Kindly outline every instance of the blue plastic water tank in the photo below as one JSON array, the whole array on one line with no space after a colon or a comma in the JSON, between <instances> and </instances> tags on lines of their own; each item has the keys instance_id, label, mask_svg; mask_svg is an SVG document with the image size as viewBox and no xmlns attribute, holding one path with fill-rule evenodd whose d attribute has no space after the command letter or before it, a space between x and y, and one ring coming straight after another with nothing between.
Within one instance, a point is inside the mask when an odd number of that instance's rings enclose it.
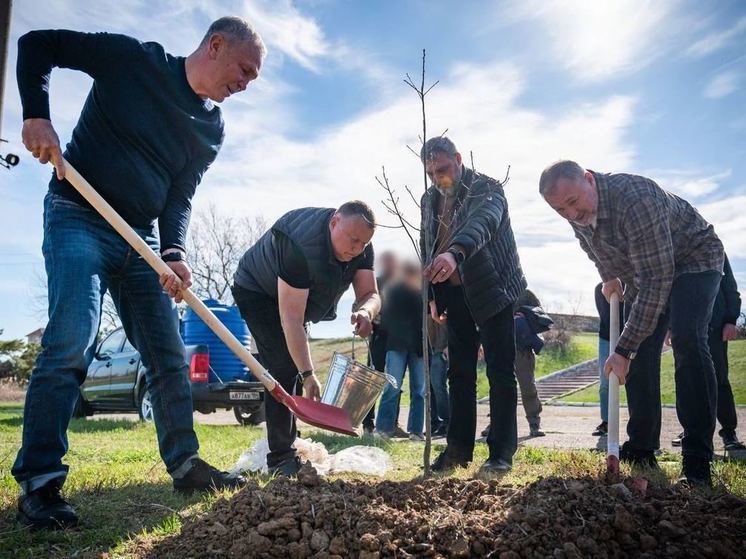
<instances>
[{"instance_id":1,"label":"blue plastic water tank","mask_svg":"<svg viewBox=\"0 0 746 559\"><path fill-rule=\"evenodd\" d=\"M181 328L183 341L187 345L204 344L209 347L210 361L210 382L238 380L249 380L250 372L238 358L212 331L192 309L188 308L182 320ZM250 332L245 322L241 317L238 307L225 305L216 300L206 299L204 303L242 344L248 348L250 343Z\"/></svg>"}]
</instances>

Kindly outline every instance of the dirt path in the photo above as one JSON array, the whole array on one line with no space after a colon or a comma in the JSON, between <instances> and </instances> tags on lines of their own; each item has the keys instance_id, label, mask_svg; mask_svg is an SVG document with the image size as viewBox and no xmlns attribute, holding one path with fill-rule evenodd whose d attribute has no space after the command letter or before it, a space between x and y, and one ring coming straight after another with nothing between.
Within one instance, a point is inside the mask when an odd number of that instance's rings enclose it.
<instances>
[{"instance_id":1,"label":"dirt path","mask_svg":"<svg viewBox=\"0 0 746 559\"><path fill-rule=\"evenodd\" d=\"M569 448L588 449L595 448L600 444L605 445L605 441L590 435L600 421L599 406L567 406L545 405L542 415L542 428L546 433L545 437L528 439L528 426L520 406L518 418L519 442L525 445L548 448ZM674 408L663 408L662 418L661 449L671 449L671 439L679 433L681 429ZM236 425L236 421L231 411L220 411L210 414L194 413L194 419L200 423L214 425ZM479 404L478 408L478 433L486 426L489 420L487 405ZM137 420L136 414L107 414L94 416L94 418L123 419ZM741 438L746 438L746 432L743 428L746 423L746 408L740 407L738 411ZM402 408L400 412L400 425L406 427L408 408ZM621 424L625 425L628 416L626 407L622 407L620 417ZM717 434L715 440L715 448L723 448ZM622 428L620 435L621 441L625 440L625 432Z\"/></svg>"}]
</instances>

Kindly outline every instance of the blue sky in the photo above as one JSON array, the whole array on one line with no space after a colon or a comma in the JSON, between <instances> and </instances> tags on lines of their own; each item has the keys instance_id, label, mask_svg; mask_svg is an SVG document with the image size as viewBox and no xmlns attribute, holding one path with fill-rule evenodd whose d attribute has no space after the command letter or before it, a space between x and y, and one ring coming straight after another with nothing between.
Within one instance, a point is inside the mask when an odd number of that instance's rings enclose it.
<instances>
[{"instance_id":1,"label":"blue sky","mask_svg":"<svg viewBox=\"0 0 746 559\"><path fill-rule=\"evenodd\" d=\"M271 222L287 210L304 205L335 206L352 197L371 202L383 223L392 223L379 201L384 197L374 178L384 164L393 186L423 189L420 166L405 145L417 145L421 125L416 96L401 82L406 72L419 76L421 49L427 48L429 80L441 80L428 98L429 126L434 134L446 129L465 155L472 150L478 170L500 178L511 164L511 178L506 189L521 259L529 283L549 310L593 312L592 288L599 279L565 223L546 206L536 191L541 168L559 158L570 158L595 171L644 173L691 202L713 223L729 254L740 285L746 285L746 11L744 2L544 1L469 2L286 0L263 1L153 0L79 1L49 0L42 11L32 2L15 2L3 118L3 150L24 154L20 141L21 111L15 81L16 39L32 28L65 28L92 31L108 30L160 42L173 54L189 54L213 19L231 13L251 19L270 47L262 77L244 93L223 103L227 137L223 151L199 188L193 204L197 212L213 202L225 215L262 215ZM50 171L26 155L14 170L0 172L0 325L4 339L21 336L45 323L37 298L43 266L41 255L41 207ZM84 74L57 69L51 83L53 121L64 143L68 140L91 82ZM373 240L377 250L394 249L407 256L413 253L401 231L382 229ZM313 335L343 335L349 329L342 320L313 328ZM418 212L411 203L406 209L415 220ZM344 311L352 298L349 293L339 307Z\"/></svg>"}]
</instances>

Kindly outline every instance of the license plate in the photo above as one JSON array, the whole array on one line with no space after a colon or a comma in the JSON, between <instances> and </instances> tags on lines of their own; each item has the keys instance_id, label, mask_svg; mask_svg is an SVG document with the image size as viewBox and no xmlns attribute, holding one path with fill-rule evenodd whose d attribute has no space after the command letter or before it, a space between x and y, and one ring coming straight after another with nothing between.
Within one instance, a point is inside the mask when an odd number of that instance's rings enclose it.
<instances>
[{"instance_id":1,"label":"license plate","mask_svg":"<svg viewBox=\"0 0 746 559\"><path fill-rule=\"evenodd\" d=\"M259 400L261 395L257 392L247 392L229 391L229 400Z\"/></svg>"}]
</instances>

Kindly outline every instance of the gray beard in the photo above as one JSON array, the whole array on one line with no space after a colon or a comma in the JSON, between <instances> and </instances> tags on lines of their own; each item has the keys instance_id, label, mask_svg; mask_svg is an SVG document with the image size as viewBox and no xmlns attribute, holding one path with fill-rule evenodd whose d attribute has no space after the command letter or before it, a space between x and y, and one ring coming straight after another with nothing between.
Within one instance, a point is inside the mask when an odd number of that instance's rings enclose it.
<instances>
[{"instance_id":1,"label":"gray beard","mask_svg":"<svg viewBox=\"0 0 746 559\"><path fill-rule=\"evenodd\" d=\"M456 196L460 186L461 180L463 177L463 164L460 168L459 175L451 188L442 188L436 185L435 186L439 193L445 197L448 198Z\"/></svg>"}]
</instances>

